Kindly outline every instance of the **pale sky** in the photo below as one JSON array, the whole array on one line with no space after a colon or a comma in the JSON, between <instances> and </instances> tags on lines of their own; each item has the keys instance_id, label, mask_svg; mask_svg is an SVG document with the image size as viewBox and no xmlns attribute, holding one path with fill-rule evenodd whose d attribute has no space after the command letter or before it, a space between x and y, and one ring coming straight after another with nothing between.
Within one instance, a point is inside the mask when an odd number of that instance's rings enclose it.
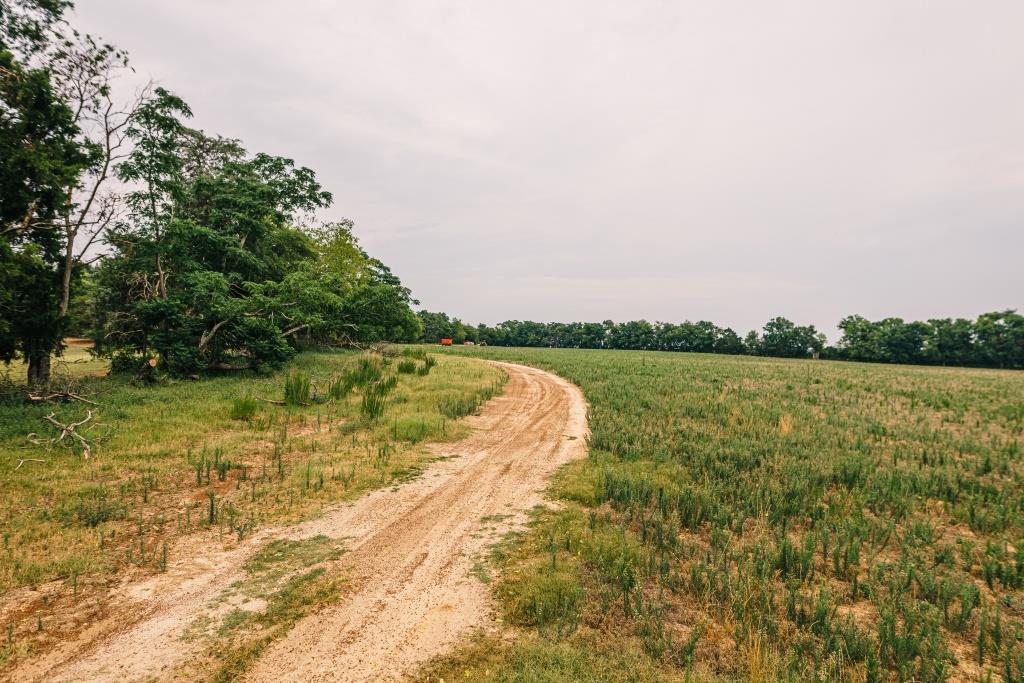
<instances>
[{"instance_id":1,"label":"pale sky","mask_svg":"<svg viewBox=\"0 0 1024 683\"><path fill-rule=\"evenodd\" d=\"M247 149L285 156L312 168L336 200L326 218L351 217L365 249L392 267L425 306L477 323L506 320L712 320L744 333L778 314L833 334L840 316L855 313L922 320L1024 306L1024 2L1009 0L600 1L596 0L436 1L78 0L72 23L129 51L140 78L153 78L191 103L197 128L242 140Z\"/></svg>"}]
</instances>

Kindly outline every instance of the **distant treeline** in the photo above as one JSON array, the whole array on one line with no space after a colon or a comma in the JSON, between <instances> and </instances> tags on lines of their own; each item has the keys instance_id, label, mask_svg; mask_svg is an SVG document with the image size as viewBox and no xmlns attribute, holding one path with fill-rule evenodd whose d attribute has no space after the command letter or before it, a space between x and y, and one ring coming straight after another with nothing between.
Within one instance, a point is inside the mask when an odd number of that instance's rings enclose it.
<instances>
[{"instance_id":1,"label":"distant treeline","mask_svg":"<svg viewBox=\"0 0 1024 683\"><path fill-rule=\"evenodd\" d=\"M732 329L708 321L673 323L653 323L643 320L616 323L612 321L581 323L542 323L530 321L506 321L494 326L466 324L443 313L419 311L425 342L436 342L442 338L451 338L457 345L467 341L499 346L648 350L735 354L799 358L817 357L868 362L1024 368L1024 316L1009 310L982 314L974 321L962 318L907 322L897 317L871 321L859 315L844 317L838 325L843 334L835 345L827 345L825 336L812 325L798 325L783 317L772 318L760 332L751 331L742 338Z\"/></svg>"}]
</instances>

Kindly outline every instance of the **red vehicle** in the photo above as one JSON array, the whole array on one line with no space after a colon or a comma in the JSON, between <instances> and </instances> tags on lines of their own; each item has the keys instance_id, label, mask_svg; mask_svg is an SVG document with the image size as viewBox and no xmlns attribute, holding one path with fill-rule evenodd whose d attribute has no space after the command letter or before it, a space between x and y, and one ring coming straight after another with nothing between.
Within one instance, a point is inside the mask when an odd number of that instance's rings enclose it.
<instances>
[{"instance_id":1,"label":"red vehicle","mask_svg":"<svg viewBox=\"0 0 1024 683\"><path fill-rule=\"evenodd\" d=\"M450 338L443 338L440 340L440 344L444 346L452 346L453 342L454 341Z\"/></svg>"}]
</instances>

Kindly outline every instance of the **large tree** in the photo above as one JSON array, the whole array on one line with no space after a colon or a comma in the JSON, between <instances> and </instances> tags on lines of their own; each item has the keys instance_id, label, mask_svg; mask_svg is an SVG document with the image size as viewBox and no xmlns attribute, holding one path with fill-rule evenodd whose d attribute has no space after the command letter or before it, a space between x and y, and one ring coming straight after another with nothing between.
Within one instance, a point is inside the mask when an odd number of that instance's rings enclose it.
<instances>
[{"instance_id":1,"label":"large tree","mask_svg":"<svg viewBox=\"0 0 1024 683\"><path fill-rule=\"evenodd\" d=\"M824 348L825 338L812 326L800 326L783 317L775 317L764 326L759 345L759 351L762 355L781 357L804 358L820 352Z\"/></svg>"},{"instance_id":2,"label":"large tree","mask_svg":"<svg viewBox=\"0 0 1024 683\"><path fill-rule=\"evenodd\" d=\"M290 337L321 324L325 312L340 311L340 301L311 269L317 253L314 241L294 225L298 215L329 205L331 199L308 169L295 166L290 160L263 154L248 157L236 143L213 139L186 127L183 122L191 113L185 102L159 87L152 101L141 107L130 127L134 148L119 170L122 179L139 186L128 198L129 218L112 229L110 241L115 251L100 270L105 307L113 311L106 334L107 343L130 353L156 353L163 368L175 373L191 373L235 363L251 366L274 366L291 356Z\"/></svg>"},{"instance_id":3,"label":"large tree","mask_svg":"<svg viewBox=\"0 0 1024 683\"><path fill-rule=\"evenodd\" d=\"M8 363L18 354L28 362L28 382L34 386L48 383L51 353L59 349L66 317L61 311L62 266L67 236L56 225L68 202L68 188L76 186L79 175L91 162L90 150L82 145L74 113L55 87L44 54L53 34L53 27L68 3L39 0L0 3L0 160L0 273L0 359Z\"/></svg>"}]
</instances>

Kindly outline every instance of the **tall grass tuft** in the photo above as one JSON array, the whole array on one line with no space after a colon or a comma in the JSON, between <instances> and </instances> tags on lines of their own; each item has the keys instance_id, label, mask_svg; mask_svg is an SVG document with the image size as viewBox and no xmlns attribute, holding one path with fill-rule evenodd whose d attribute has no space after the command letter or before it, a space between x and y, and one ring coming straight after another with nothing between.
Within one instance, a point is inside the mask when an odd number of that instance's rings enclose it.
<instances>
[{"instance_id":1,"label":"tall grass tuft","mask_svg":"<svg viewBox=\"0 0 1024 683\"><path fill-rule=\"evenodd\" d=\"M245 396L234 399L230 413L231 419L249 421L255 416L258 406L256 399L248 392Z\"/></svg>"},{"instance_id":2,"label":"tall grass tuft","mask_svg":"<svg viewBox=\"0 0 1024 683\"><path fill-rule=\"evenodd\" d=\"M424 365L418 368L417 374L421 376L425 376L429 374L431 370L436 364L436 360L433 356L425 355L424 360Z\"/></svg>"},{"instance_id":3,"label":"tall grass tuft","mask_svg":"<svg viewBox=\"0 0 1024 683\"><path fill-rule=\"evenodd\" d=\"M289 373L285 380L284 389L284 401L287 406L302 406L310 404L311 390L311 382L309 374L301 371L296 370Z\"/></svg>"},{"instance_id":4,"label":"tall grass tuft","mask_svg":"<svg viewBox=\"0 0 1024 683\"><path fill-rule=\"evenodd\" d=\"M371 385L364 394L362 398L361 407L362 414L366 417L373 419L379 418L384 414L387 400L387 396L386 392L380 391L376 385Z\"/></svg>"},{"instance_id":5,"label":"tall grass tuft","mask_svg":"<svg viewBox=\"0 0 1024 683\"><path fill-rule=\"evenodd\" d=\"M345 375L331 377L327 387L327 392L329 397L334 400L340 400L350 393L354 385L346 374Z\"/></svg>"},{"instance_id":6,"label":"tall grass tuft","mask_svg":"<svg viewBox=\"0 0 1024 683\"><path fill-rule=\"evenodd\" d=\"M373 358L365 357L359 359L359 362L356 368L348 373L347 375L353 385L362 387L378 380L382 377L383 371L380 362Z\"/></svg>"},{"instance_id":7,"label":"tall grass tuft","mask_svg":"<svg viewBox=\"0 0 1024 683\"><path fill-rule=\"evenodd\" d=\"M450 394L442 396L438 401L438 411L450 419L457 419L475 413L480 406L489 400L501 390L502 383L495 383L470 394Z\"/></svg>"}]
</instances>

